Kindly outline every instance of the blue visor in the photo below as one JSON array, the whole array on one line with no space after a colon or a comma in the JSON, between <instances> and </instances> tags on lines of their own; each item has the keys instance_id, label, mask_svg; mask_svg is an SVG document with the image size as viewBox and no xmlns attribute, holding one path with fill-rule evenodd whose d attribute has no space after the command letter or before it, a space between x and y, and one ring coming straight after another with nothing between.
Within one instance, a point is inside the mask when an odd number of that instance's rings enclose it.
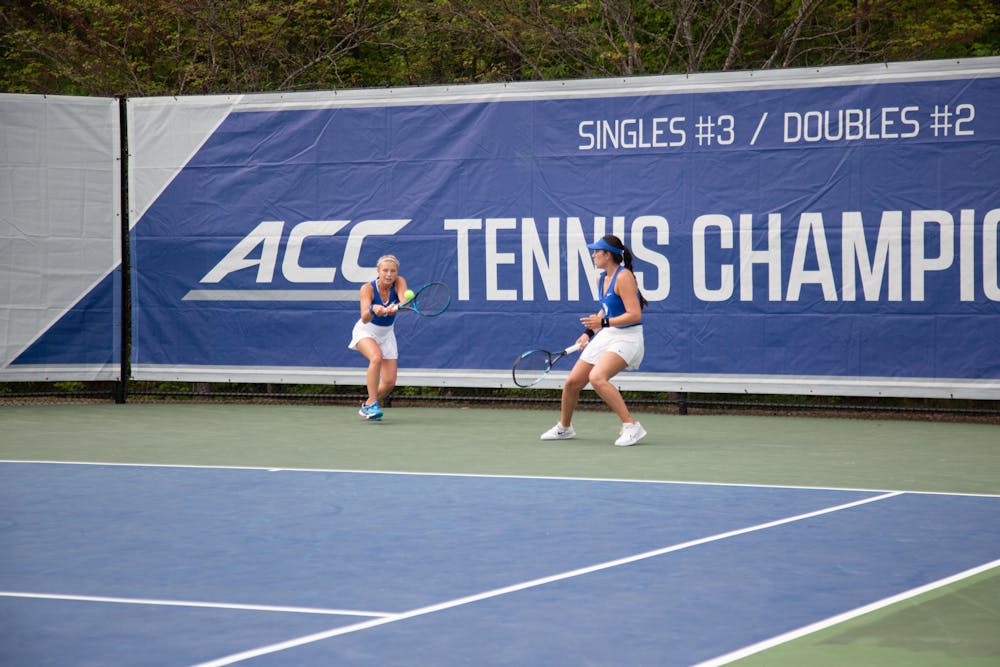
<instances>
[{"instance_id":1,"label":"blue visor","mask_svg":"<svg viewBox=\"0 0 1000 667\"><path fill-rule=\"evenodd\" d=\"M614 247L602 238L601 238L594 242L587 245L587 248L593 251L596 250L604 250L612 253L616 255L622 255L624 250Z\"/></svg>"}]
</instances>

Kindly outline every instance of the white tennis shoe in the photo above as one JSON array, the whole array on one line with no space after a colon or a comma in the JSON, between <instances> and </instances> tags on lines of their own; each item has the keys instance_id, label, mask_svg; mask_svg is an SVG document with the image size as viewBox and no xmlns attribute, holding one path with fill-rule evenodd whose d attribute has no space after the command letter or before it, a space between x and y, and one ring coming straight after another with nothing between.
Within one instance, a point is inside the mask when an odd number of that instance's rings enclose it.
<instances>
[{"instance_id":1,"label":"white tennis shoe","mask_svg":"<svg viewBox=\"0 0 1000 667\"><path fill-rule=\"evenodd\" d=\"M623 423L618 439L614 443L615 446L629 446L634 445L647 435L646 431L638 421L633 423Z\"/></svg>"},{"instance_id":2,"label":"white tennis shoe","mask_svg":"<svg viewBox=\"0 0 1000 667\"><path fill-rule=\"evenodd\" d=\"M562 440L575 438L576 434L573 426L563 427L560 422L539 436L541 440Z\"/></svg>"}]
</instances>

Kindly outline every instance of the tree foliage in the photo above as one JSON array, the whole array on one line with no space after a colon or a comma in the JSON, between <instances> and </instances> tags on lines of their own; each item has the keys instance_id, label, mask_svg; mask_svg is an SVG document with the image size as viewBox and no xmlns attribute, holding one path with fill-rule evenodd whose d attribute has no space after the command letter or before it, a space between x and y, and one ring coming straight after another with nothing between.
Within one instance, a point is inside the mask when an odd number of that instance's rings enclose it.
<instances>
[{"instance_id":1,"label":"tree foliage","mask_svg":"<svg viewBox=\"0 0 1000 667\"><path fill-rule=\"evenodd\" d=\"M1000 54L1000 2L994 0L207 0L6 0L0 11L0 92L147 96L605 77L707 71L758 69L977 56Z\"/></svg>"}]
</instances>

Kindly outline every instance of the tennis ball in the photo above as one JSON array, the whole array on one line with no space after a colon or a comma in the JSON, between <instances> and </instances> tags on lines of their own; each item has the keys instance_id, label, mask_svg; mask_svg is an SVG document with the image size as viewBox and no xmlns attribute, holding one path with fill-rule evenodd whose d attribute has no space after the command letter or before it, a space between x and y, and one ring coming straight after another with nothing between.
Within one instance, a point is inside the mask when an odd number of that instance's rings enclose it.
<instances>
[{"instance_id":1,"label":"tennis ball","mask_svg":"<svg viewBox=\"0 0 1000 667\"><path fill-rule=\"evenodd\" d=\"M405 301L409 301L413 299L415 295L413 291L409 289L405 291L404 295L404 299Z\"/></svg>"}]
</instances>

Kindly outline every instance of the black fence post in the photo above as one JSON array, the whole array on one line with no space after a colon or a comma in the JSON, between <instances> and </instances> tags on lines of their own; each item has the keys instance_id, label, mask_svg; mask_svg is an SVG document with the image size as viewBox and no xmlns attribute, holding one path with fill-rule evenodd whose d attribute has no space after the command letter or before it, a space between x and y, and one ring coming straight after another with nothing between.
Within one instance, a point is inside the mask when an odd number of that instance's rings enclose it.
<instances>
[{"instance_id":1,"label":"black fence post","mask_svg":"<svg viewBox=\"0 0 1000 667\"><path fill-rule=\"evenodd\" d=\"M120 376L115 386L115 402L122 405L127 401L130 372L131 310L130 295L130 223L128 189L128 143L127 120L127 98L124 94L117 97L119 105L119 122L120 212L121 262L120 266L121 296Z\"/></svg>"}]
</instances>

